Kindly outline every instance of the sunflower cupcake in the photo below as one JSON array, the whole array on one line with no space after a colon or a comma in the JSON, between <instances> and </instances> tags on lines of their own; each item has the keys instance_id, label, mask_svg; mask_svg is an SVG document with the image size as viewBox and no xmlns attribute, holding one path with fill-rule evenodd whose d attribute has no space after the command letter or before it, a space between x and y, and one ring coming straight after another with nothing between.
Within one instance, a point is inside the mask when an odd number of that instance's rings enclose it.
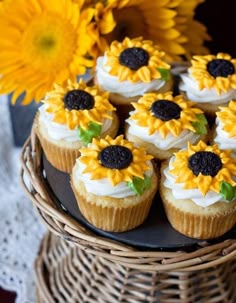
<instances>
[{"instance_id":1,"label":"sunflower cupcake","mask_svg":"<svg viewBox=\"0 0 236 303\"><path fill-rule=\"evenodd\" d=\"M94 138L87 148L80 149L81 155L77 160L72 172L71 179L72 188L82 214L90 223L98 228L108 231L117 232L123 232L134 228L143 223L147 216L154 196L157 190L158 182L158 178L151 161L152 156L147 154L145 149L135 147L134 144L126 140L121 135L113 139L109 136L104 139L100 139Z\"/></svg>"},{"instance_id":2,"label":"sunflower cupcake","mask_svg":"<svg viewBox=\"0 0 236 303\"><path fill-rule=\"evenodd\" d=\"M196 146L189 143L187 148L178 152L168 161L162 163L160 189L160 193L168 219L171 224L176 230L185 235L193 238L202 239L207 239L219 237L231 229L236 224L236 158L232 157L230 150L221 151L217 145L207 145L201 140Z\"/></svg>"},{"instance_id":3,"label":"sunflower cupcake","mask_svg":"<svg viewBox=\"0 0 236 303\"><path fill-rule=\"evenodd\" d=\"M136 103L132 103L135 110L130 112L130 116L126 121L125 134L127 139L134 142L140 146L145 147L148 153L152 154L156 158L162 160L171 157L173 153L183 148L187 145L187 142L196 143L201 139L205 139L207 135L207 121L201 109L194 107L195 102L187 101L180 95L174 97L171 91L163 94L151 93L144 94Z\"/></svg>"},{"instance_id":4,"label":"sunflower cupcake","mask_svg":"<svg viewBox=\"0 0 236 303\"><path fill-rule=\"evenodd\" d=\"M172 87L172 82L170 72L170 66L164 61L165 53L160 51L159 47L149 40L143 40L141 37L133 39L126 38L121 42L113 41L109 48L103 56L97 59L95 82L99 85L101 89L106 90L110 92L110 101L124 111L125 115L132 107L130 106L131 102L137 101L140 96L149 91L159 91L161 92L170 90Z\"/></svg>"},{"instance_id":5,"label":"sunflower cupcake","mask_svg":"<svg viewBox=\"0 0 236 303\"><path fill-rule=\"evenodd\" d=\"M236 101L230 101L228 105L229 106L219 107L219 111L216 112L216 123L214 132L213 137L213 142L217 144L222 149L231 149L235 156L236 158Z\"/></svg>"},{"instance_id":6,"label":"sunflower cupcake","mask_svg":"<svg viewBox=\"0 0 236 303\"><path fill-rule=\"evenodd\" d=\"M215 117L215 112L218 110L219 106L225 105L231 100L236 98L236 59L231 58L230 54L222 53L218 53L217 55L193 56L190 67L187 73L181 75L182 80L179 86L180 90L186 95L186 98L196 101L199 107L204 110L209 117Z\"/></svg>"},{"instance_id":7,"label":"sunflower cupcake","mask_svg":"<svg viewBox=\"0 0 236 303\"><path fill-rule=\"evenodd\" d=\"M100 92L97 86L90 87L81 79L79 83L73 83L70 81L64 85L55 85L55 89L47 93L46 97L42 101L43 105L39 108L39 112L36 116L35 124L36 128L36 132L38 136L45 154L49 162L57 169L64 172L70 173L77 157L79 156L79 149L92 141L93 137L104 137L108 134L113 137L116 135L119 125L117 115L114 113L115 109L109 102L108 98L109 94L106 92Z\"/></svg>"}]
</instances>

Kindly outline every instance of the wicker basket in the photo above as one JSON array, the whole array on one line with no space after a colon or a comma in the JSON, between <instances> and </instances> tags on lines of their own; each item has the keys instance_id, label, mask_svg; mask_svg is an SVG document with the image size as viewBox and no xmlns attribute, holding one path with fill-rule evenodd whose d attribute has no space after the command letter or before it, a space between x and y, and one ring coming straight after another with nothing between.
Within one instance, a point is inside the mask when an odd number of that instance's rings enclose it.
<instances>
[{"instance_id":1,"label":"wicker basket","mask_svg":"<svg viewBox=\"0 0 236 303\"><path fill-rule=\"evenodd\" d=\"M43 240L41 251L35 263L37 287L39 298L38 303L68 302L72 303L91 302L111 303L124 302L156 302L168 302L172 303L179 302L220 302L231 303L235 302L235 291L236 265L233 261L203 270L190 272L153 272L134 269L128 269L107 259L87 252L79 248L72 242L65 241L61 238L48 233Z\"/></svg>"},{"instance_id":2,"label":"wicker basket","mask_svg":"<svg viewBox=\"0 0 236 303\"><path fill-rule=\"evenodd\" d=\"M54 234L60 236L60 238L51 237L47 236L43 243L43 247L36 264L38 280L40 287L39 295L41 302L67 302L138 303L155 302L172 303L219 302L236 303L236 291L234 286L236 267L235 261L236 255L236 239L228 239L215 244L210 244L206 242L201 242L194 251L142 251L95 234L56 207L55 203L47 191L44 180L41 175L41 147L33 129L31 135L22 149L22 162L21 177L24 188L38 211L39 215L50 231Z\"/></svg>"}]
</instances>

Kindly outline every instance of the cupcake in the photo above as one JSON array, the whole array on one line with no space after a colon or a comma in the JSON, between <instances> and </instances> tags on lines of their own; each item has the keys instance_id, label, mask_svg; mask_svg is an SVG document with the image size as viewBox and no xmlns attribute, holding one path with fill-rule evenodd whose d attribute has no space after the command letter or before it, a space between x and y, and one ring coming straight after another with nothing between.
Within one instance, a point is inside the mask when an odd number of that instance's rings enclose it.
<instances>
[{"instance_id":1,"label":"cupcake","mask_svg":"<svg viewBox=\"0 0 236 303\"><path fill-rule=\"evenodd\" d=\"M110 92L110 101L117 106L119 110L123 111L125 116L132 108L131 103L136 101L145 93L151 91L157 91L164 92L172 89L172 82L170 72L170 66L164 61L165 53L159 50L158 46L154 45L152 41L144 40L141 37L133 39L125 38L123 42L113 41L109 48L105 53L105 54L97 59L95 80L101 89Z\"/></svg>"},{"instance_id":2,"label":"cupcake","mask_svg":"<svg viewBox=\"0 0 236 303\"><path fill-rule=\"evenodd\" d=\"M236 158L236 101L230 101L228 105L229 106L219 107L219 111L216 112L216 125L214 131L213 138L213 142L217 144L222 150L225 149L231 149Z\"/></svg>"},{"instance_id":3,"label":"cupcake","mask_svg":"<svg viewBox=\"0 0 236 303\"><path fill-rule=\"evenodd\" d=\"M198 106L207 114L209 118L215 118L215 113L218 109L219 106L225 105L232 99L236 98L236 59L232 59L229 54L221 53L216 54L218 55L193 56L188 72L181 75L181 82L179 86L180 91L184 92L187 98L196 102Z\"/></svg>"},{"instance_id":4,"label":"cupcake","mask_svg":"<svg viewBox=\"0 0 236 303\"><path fill-rule=\"evenodd\" d=\"M125 134L127 139L134 142L140 146L145 147L148 153L152 154L157 159L162 160L171 157L173 153L183 148L187 145L187 142L195 143L202 139L206 138L207 132L207 121L201 109L194 107L194 103L190 101L186 101L181 95L173 96L172 92L162 93L164 94L152 93L147 93L142 97L136 103L132 103L135 110L130 112L130 116L126 121Z\"/></svg>"},{"instance_id":5,"label":"cupcake","mask_svg":"<svg viewBox=\"0 0 236 303\"><path fill-rule=\"evenodd\" d=\"M196 146L189 143L187 148L180 151L173 155L169 160L162 163L161 174L160 193L169 222L179 232L190 237L200 239L207 239L219 237L229 231L236 224L236 158L232 157L230 150L221 151L217 145L207 145L201 140Z\"/></svg>"},{"instance_id":6,"label":"cupcake","mask_svg":"<svg viewBox=\"0 0 236 303\"><path fill-rule=\"evenodd\" d=\"M77 159L72 171L71 180L71 185L81 212L88 222L100 229L113 232L121 232L133 229L143 223L147 216L154 196L157 190L158 182L158 178L151 161L152 157L146 153L145 149L135 147L134 144L126 140L121 135L113 139L109 135L104 139L100 139L94 138L87 148L80 149L81 156Z\"/></svg>"},{"instance_id":7,"label":"cupcake","mask_svg":"<svg viewBox=\"0 0 236 303\"><path fill-rule=\"evenodd\" d=\"M88 87L82 79L79 83L73 83L70 81L64 85L55 85L55 89L49 92L44 99L35 120L36 132L41 144L43 150L48 161L57 169L66 173L70 173L77 157L79 156L79 149L91 142L93 137L104 137L107 135L114 137L117 132L119 124L115 109L109 102L107 92L100 92L97 86Z\"/></svg>"}]
</instances>

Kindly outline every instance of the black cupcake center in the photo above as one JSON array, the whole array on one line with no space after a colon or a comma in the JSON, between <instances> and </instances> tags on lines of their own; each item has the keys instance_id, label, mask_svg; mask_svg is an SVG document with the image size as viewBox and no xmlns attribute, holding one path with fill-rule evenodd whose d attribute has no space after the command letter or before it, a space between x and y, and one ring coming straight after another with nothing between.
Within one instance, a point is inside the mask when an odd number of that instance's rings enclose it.
<instances>
[{"instance_id":1,"label":"black cupcake center","mask_svg":"<svg viewBox=\"0 0 236 303\"><path fill-rule=\"evenodd\" d=\"M119 60L120 64L125 66L131 69L132 70L138 70L140 67L148 65L149 57L149 55L147 51L142 48L138 47L132 47L124 50L120 53Z\"/></svg>"},{"instance_id":2,"label":"black cupcake center","mask_svg":"<svg viewBox=\"0 0 236 303\"><path fill-rule=\"evenodd\" d=\"M207 63L207 70L214 78L219 77L227 77L235 73L235 69L233 64L229 61L224 59L215 59Z\"/></svg>"},{"instance_id":3,"label":"black cupcake center","mask_svg":"<svg viewBox=\"0 0 236 303\"><path fill-rule=\"evenodd\" d=\"M180 118L181 108L179 105L171 101L167 100L158 100L154 102L153 102L151 107L151 111L154 115L157 118L162 120L163 121L168 121L174 119L178 119Z\"/></svg>"},{"instance_id":4,"label":"black cupcake center","mask_svg":"<svg viewBox=\"0 0 236 303\"><path fill-rule=\"evenodd\" d=\"M214 177L222 167L222 163L220 157L214 153L213 152L205 151L200 151L202 152L197 152L190 157L188 161L188 166L197 177L200 173L201 173L206 176L210 176Z\"/></svg>"},{"instance_id":5,"label":"black cupcake center","mask_svg":"<svg viewBox=\"0 0 236 303\"><path fill-rule=\"evenodd\" d=\"M105 148L100 152L99 157L100 160L103 166L104 166L111 169L123 169L128 167L132 161L133 157L132 152L126 147L118 145L112 145Z\"/></svg>"},{"instance_id":6,"label":"black cupcake center","mask_svg":"<svg viewBox=\"0 0 236 303\"><path fill-rule=\"evenodd\" d=\"M65 108L66 108L69 110L89 110L93 108L94 106L95 101L93 96L87 92L82 90L77 89L69 91L65 96L64 99Z\"/></svg>"}]
</instances>

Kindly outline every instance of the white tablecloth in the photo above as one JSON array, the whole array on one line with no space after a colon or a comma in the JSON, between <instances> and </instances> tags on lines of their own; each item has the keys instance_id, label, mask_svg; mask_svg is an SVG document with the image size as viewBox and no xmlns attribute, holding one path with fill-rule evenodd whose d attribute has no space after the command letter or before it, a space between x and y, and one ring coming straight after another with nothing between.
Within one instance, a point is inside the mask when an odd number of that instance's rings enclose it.
<instances>
[{"instance_id":1,"label":"white tablecloth","mask_svg":"<svg viewBox=\"0 0 236 303\"><path fill-rule=\"evenodd\" d=\"M0 286L6 289L17 292L16 303L35 303L34 260L37 254L40 242L46 229L41 223L32 204L26 196L21 186L19 177L20 159L20 148L16 148L13 144L10 118L7 103L7 98L1 95L0 100Z\"/></svg>"}]
</instances>

